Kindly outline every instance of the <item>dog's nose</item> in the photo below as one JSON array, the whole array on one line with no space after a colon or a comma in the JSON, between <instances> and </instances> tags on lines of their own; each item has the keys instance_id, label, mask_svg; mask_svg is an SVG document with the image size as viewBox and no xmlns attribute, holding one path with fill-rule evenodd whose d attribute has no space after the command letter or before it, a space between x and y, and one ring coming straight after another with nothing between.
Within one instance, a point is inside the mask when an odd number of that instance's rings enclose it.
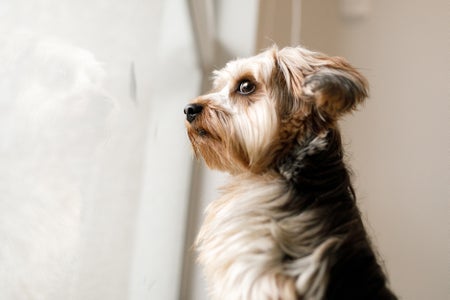
<instances>
[{"instance_id":1,"label":"dog's nose","mask_svg":"<svg viewBox=\"0 0 450 300\"><path fill-rule=\"evenodd\" d=\"M196 116L203 110L203 106L199 104L191 103L193 104L188 104L184 109L184 113L186 114L186 118L189 123L190 123L195 120Z\"/></svg>"}]
</instances>

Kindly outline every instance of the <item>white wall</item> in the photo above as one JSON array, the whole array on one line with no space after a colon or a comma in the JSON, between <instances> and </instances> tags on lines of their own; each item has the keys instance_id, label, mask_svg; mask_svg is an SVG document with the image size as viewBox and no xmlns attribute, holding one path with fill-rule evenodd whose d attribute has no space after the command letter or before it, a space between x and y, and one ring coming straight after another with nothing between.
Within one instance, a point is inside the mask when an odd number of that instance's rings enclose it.
<instances>
[{"instance_id":1,"label":"white wall","mask_svg":"<svg viewBox=\"0 0 450 300\"><path fill-rule=\"evenodd\" d=\"M187 1L179 0L164 0L164 4L158 38L154 41L156 54L153 60L153 71L155 75L150 85L152 89L146 143L146 157L143 162L144 170L140 199L137 216L136 241L134 248L130 295L131 300L158 299L179 299L181 283L187 212L191 179L193 153L185 131L183 107L198 94L201 84L201 76L197 60Z\"/></svg>"},{"instance_id":2,"label":"white wall","mask_svg":"<svg viewBox=\"0 0 450 300\"><path fill-rule=\"evenodd\" d=\"M384 259L394 290L403 299L448 299L450 292L449 254L450 250L449 222L450 200L449 136L450 120L450 58L450 3L444 0L426 1L369 1L371 8L366 17L353 19L345 18L339 14L338 1L319 0L315 1L303 1L302 20L302 43L317 50L346 57L368 77L371 88L371 97L361 109L342 124L348 147L347 153L355 174L357 192L361 206L381 255Z\"/></svg>"}]
</instances>

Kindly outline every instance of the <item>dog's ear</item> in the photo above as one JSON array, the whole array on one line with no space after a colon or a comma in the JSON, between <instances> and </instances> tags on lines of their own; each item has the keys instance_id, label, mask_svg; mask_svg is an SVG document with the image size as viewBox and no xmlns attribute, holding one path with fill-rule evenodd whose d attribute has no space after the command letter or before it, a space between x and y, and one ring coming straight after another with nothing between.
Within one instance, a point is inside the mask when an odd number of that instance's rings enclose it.
<instances>
[{"instance_id":1,"label":"dog's ear","mask_svg":"<svg viewBox=\"0 0 450 300\"><path fill-rule=\"evenodd\" d=\"M277 52L277 61L278 67L285 80L287 88L296 101L301 101L297 104L307 115L314 106L321 115L335 120L343 114L352 110L368 96L368 85L366 79L347 62L343 59L339 57L328 57L320 53L312 52L302 48L285 48Z\"/></svg>"}]
</instances>

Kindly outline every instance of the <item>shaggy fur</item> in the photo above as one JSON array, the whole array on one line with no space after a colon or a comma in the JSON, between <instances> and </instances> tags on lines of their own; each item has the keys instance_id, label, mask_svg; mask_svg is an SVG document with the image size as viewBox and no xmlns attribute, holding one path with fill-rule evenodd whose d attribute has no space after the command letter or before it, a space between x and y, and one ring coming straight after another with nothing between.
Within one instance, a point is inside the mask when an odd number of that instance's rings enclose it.
<instances>
[{"instance_id":1,"label":"shaggy fur","mask_svg":"<svg viewBox=\"0 0 450 300\"><path fill-rule=\"evenodd\" d=\"M210 287L210 294L213 299L249 300L332 299L397 299L387 287L387 281L373 251L361 219L348 171L343 161L343 151L337 121L344 114L352 110L367 97L367 83L363 76L341 58L327 56L301 48L286 48L279 50L275 46L257 56L230 62L221 70L214 73L214 85L211 92L196 99L185 108L187 132L196 154L203 157L209 167L225 171L232 175L231 182L223 188L223 195L207 207L205 220L196 242Z\"/></svg>"}]
</instances>

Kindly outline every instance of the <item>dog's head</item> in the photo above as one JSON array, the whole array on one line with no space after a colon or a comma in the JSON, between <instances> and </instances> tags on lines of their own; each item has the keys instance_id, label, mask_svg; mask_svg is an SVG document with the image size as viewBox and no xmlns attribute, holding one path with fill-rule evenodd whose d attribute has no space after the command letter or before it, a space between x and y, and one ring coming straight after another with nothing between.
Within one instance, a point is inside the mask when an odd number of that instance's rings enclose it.
<instances>
[{"instance_id":1,"label":"dog's head","mask_svg":"<svg viewBox=\"0 0 450 300\"><path fill-rule=\"evenodd\" d=\"M367 83L363 76L340 57L329 57L320 53L312 52L300 47L278 49L273 47L258 55L245 59L241 59L229 62L222 70L214 72L214 82L212 91L197 98L185 107L187 132L196 154L202 156L209 167L226 171L234 174L246 171L261 173L273 167L278 159L296 143L300 143L308 135L321 133L336 126L336 121L344 114L354 109L367 95Z\"/></svg>"}]
</instances>

